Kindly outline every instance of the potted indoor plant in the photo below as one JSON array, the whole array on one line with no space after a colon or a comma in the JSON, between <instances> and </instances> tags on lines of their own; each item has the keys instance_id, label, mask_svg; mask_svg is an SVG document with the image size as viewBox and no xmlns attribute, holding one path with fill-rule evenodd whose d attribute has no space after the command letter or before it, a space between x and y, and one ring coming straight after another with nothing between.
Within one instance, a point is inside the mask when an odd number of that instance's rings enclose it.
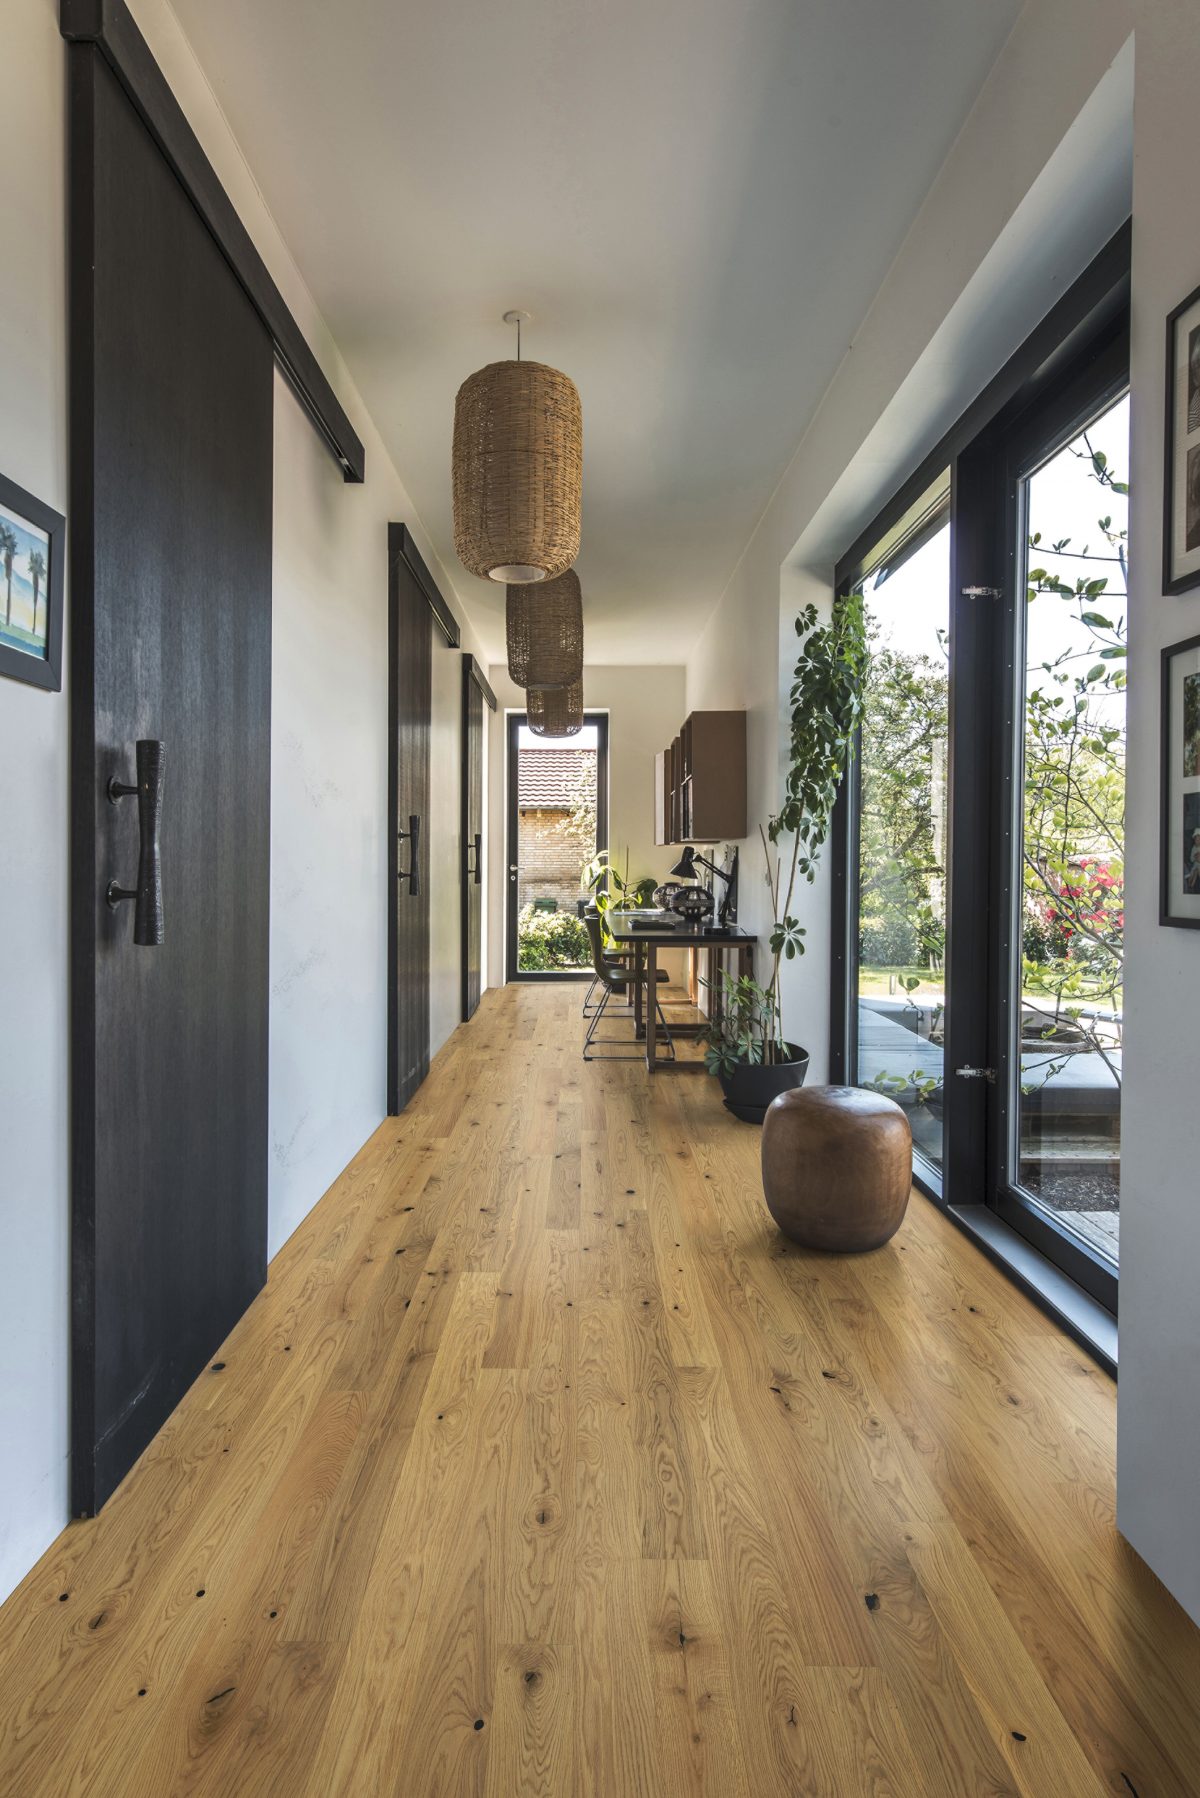
<instances>
[{"instance_id":1,"label":"potted indoor plant","mask_svg":"<svg viewBox=\"0 0 1200 1798\"><path fill-rule=\"evenodd\" d=\"M781 982L782 964L804 953L805 930L791 911L798 878L813 882L818 855L826 840L839 787L851 757L860 716L867 650L861 595L837 596L829 622L821 624L814 605L802 609L794 624L802 642L791 683L789 752L781 807L760 830L772 907L770 978L765 986L723 971L717 981L706 982L717 1002L704 1038L706 1067L720 1079L729 1109L745 1120L761 1123L767 1107L780 1092L802 1084L808 1068L808 1053L787 1037L784 1024ZM781 840L791 847L779 852Z\"/></svg>"}]
</instances>

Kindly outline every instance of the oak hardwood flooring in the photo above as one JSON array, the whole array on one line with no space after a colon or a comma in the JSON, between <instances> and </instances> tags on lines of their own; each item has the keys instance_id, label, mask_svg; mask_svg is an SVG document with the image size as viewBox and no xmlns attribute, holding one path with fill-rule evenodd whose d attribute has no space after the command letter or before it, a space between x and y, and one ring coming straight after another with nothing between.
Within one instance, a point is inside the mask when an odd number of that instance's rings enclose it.
<instances>
[{"instance_id":1,"label":"oak hardwood flooring","mask_svg":"<svg viewBox=\"0 0 1200 1798\"><path fill-rule=\"evenodd\" d=\"M162 1798L276 1794L281 1798L659 1798L965 1798L1188 1798L1200 1791L1200 1635L1115 1531L1113 1385L919 1196L894 1242L863 1259L809 1257L781 1241L760 1200L757 1132L730 1119L702 1076L647 1076L639 1061L581 1063L577 987L493 990L445 1048L406 1114L384 1122L274 1260L268 1286L97 1520L70 1526L0 1611L0 1792L7 1798Z\"/></svg>"}]
</instances>

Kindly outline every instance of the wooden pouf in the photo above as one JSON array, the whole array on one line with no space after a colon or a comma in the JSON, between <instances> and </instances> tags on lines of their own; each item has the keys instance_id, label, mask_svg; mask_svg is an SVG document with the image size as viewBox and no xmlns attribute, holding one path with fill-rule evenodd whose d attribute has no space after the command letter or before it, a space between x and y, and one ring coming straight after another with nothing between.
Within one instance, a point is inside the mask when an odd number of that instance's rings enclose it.
<instances>
[{"instance_id":1,"label":"wooden pouf","mask_svg":"<svg viewBox=\"0 0 1200 1798\"><path fill-rule=\"evenodd\" d=\"M912 1140L908 1116L898 1104L883 1095L853 1087L827 1085L786 1091L767 1108L762 1133L762 1172L767 1205L780 1230L793 1241L807 1248L847 1253L870 1251L891 1239L904 1217L912 1182Z\"/></svg>"}]
</instances>

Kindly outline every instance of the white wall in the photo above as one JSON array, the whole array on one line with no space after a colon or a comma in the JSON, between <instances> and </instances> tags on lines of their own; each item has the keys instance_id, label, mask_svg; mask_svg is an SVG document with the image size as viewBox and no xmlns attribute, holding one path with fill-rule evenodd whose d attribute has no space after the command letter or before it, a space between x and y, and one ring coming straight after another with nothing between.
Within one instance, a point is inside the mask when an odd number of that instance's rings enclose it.
<instances>
[{"instance_id":1,"label":"white wall","mask_svg":"<svg viewBox=\"0 0 1200 1798\"><path fill-rule=\"evenodd\" d=\"M625 849L629 849L629 870L632 880L647 874L664 877L679 852L654 845L654 756L672 741L685 717L685 672L682 666L584 666L585 706L609 712L609 846L623 868ZM489 961L493 984L502 984L505 977L504 908L507 885L505 827L506 711L524 711L524 697L501 664L492 667L488 676L498 699L498 712L490 715L489 814L491 841L488 857L492 892L498 896L489 916Z\"/></svg>"},{"instance_id":2,"label":"white wall","mask_svg":"<svg viewBox=\"0 0 1200 1798\"><path fill-rule=\"evenodd\" d=\"M451 603L454 593L169 9L159 0L134 0L134 13L252 235L366 445L367 483L347 487L284 383L276 380L272 761L272 861L269 1242L274 1253L381 1118L385 1110L387 522L406 521ZM68 1248L66 700L0 678L0 843L0 938L8 947L0 1012L0 1599L67 1522ZM54 0L9 0L0 12L0 67L22 71L0 111L0 217L14 253L0 258L0 470L66 513L65 198L65 54ZM434 636L434 797L429 846L433 930L432 1044L437 1049L458 1021L459 754L461 658ZM467 628L462 647L480 653Z\"/></svg>"},{"instance_id":3,"label":"white wall","mask_svg":"<svg viewBox=\"0 0 1200 1798\"><path fill-rule=\"evenodd\" d=\"M415 522L406 494L361 409L354 415L368 451L365 486L347 487L283 378L276 374L272 692L272 856L269 1248L273 1255L385 1112L387 835L387 525L390 518ZM462 652L449 648L434 629L430 812L424 843L431 912L431 1049L436 1052L460 1020L460 772ZM431 569L437 566L427 542L421 548Z\"/></svg>"},{"instance_id":4,"label":"white wall","mask_svg":"<svg viewBox=\"0 0 1200 1798\"><path fill-rule=\"evenodd\" d=\"M6 946L0 988L0 1598L66 1521L68 1267L67 1192L67 699L0 678L0 941ZM62 47L52 0L7 7L0 19L0 66L22 74L5 82L6 100L0 111L0 218L8 250L0 259L0 471L62 513L66 512L64 165Z\"/></svg>"},{"instance_id":5,"label":"white wall","mask_svg":"<svg viewBox=\"0 0 1200 1798\"><path fill-rule=\"evenodd\" d=\"M1200 1494L1200 1326L1195 1284L1200 1263L1200 1183L1196 1174L1197 1102L1195 1019L1200 998L1200 935L1157 925L1159 664L1162 647L1200 633L1200 589L1179 597L1162 596L1160 569L1162 524L1164 319L1200 282L1200 200L1193 119L1200 80L1200 22L1194 0L1157 0L1138 7L1133 281L1130 734L1127 858L1126 1080L1123 1094L1118 1515L1123 1532L1200 1623L1200 1538L1195 1523Z\"/></svg>"}]
</instances>

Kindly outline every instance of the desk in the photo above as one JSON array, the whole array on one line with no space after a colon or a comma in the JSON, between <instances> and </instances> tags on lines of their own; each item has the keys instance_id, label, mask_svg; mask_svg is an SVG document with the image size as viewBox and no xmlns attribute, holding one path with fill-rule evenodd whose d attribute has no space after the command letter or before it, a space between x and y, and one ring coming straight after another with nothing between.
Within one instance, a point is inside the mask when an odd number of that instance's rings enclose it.
<instances>
[{"instance_id":1,"label":"desk","mask_svg":"<svg viewBox=\"0 0 1200 1798\"><path fill-rule=\"evenodd\" d=\"M737 976L753 975L753 951L757 938L732 927L709 931L685 927L633 928L633 914L611 910L605 917L605 929L621 952L634 955L635 998L635 1023L639 1039L645 1037L647 1071L653 1074L659 1065L703 1070L703 1062L658 1062L654 1010L657 987L658 951L664 948L707 948L715 951L718 969L726 952L737 950ZM684 1025L672 1030L675 1036L698 1035L704 1026ZM721 995L715 994L714 1003L719 1008Z\"/></svg>"}]
</instances>

